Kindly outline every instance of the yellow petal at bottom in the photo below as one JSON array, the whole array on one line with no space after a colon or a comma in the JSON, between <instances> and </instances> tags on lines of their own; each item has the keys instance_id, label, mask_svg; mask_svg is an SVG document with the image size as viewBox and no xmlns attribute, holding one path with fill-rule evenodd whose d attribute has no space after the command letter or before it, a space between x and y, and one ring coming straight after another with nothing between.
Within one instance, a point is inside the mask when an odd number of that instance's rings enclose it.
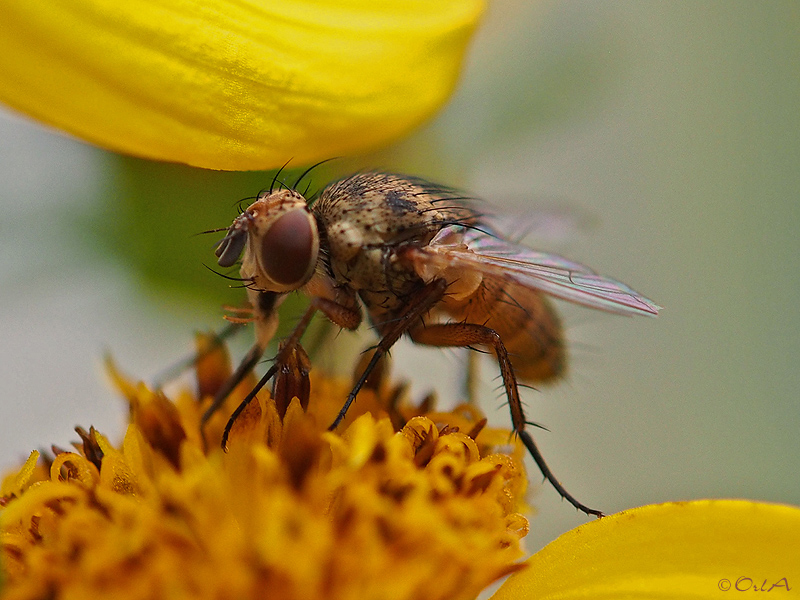
<instances>
[{"instance_id":1,"label":"yellow petal at bottom","mask_svg":"<svg viewBox=\"0 0 800 600\"><path fill-rule=\"evenodd\" d=\"M800 593L800 508L739 500L700 500L646 506L622 512L579 527L561 536L527 561L528 568L510 577L491 600L548 599L659 599L742 598L747 597L790 598Z\"/></svg>"}]
</instances>

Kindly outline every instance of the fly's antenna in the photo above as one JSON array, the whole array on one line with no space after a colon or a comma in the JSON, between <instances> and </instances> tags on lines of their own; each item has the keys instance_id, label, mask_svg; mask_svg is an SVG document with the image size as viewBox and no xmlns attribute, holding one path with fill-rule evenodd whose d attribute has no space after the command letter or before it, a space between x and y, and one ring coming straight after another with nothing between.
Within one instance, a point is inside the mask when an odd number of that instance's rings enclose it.
<instances>
[{"instance_id":1,"label":"fly's antenna","mask_svg":"<svg viewBox=\"0 0 800 600\"><path fill-rule=\"evenodd\" d=\"M273 193L275 186L278 182L278 178L283 170L287 167L290 162L291 162L292 158L288 159L276 172L273 179L269 189L270 194Z\"/></svg>"}]
</instances>

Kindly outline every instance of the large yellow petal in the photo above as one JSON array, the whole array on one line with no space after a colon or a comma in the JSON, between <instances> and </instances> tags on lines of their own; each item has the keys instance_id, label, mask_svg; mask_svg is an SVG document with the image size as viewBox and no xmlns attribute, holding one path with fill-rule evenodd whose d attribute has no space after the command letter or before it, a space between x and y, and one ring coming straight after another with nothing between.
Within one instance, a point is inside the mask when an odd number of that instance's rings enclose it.
<instances>
[{"instance_id":1,"label":"large yellow petal","mask_svg":"<svg viewBox=\"0 0 800 600\"><path fill-rule=\"evenodd\" d=\"M736 500L704 500L647 506L622 512L579 527L563 535L528 560L528 568L508 579L491 600L554 599L565 600L589 598L595 599L685 599L751 597L754 591L772 591L771 596L789 597L786 592L800 593L800 508Z\"/></svg>"},{"instance_id":2,"label":"large yellow petal","mask_svg":"<svg viewBox=\"0 0 800 600\"><path fill-rule=\"evenodd\" d=\"M218 169L239 170L275 168L290 159L297 165L386 144L426 119L443 103L453 89L467 43L484 7L484 0L125 0L0 1L0 100L22 112L106 148L143 157Z\"/></svg>"}]
</instances>

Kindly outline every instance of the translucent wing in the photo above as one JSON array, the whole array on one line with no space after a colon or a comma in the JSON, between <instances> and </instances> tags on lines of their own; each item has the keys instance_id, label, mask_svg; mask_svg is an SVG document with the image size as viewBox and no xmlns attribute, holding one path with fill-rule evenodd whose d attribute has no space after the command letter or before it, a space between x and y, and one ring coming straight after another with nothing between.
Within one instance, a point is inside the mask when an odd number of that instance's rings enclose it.
<instances>
[{"instance_id":1,"label":"translucent wing","mask_svg":"<svg viewBox=\"0 0 800 600\"><path fill-rule=\"evenodd\" d=\"M482 231L457 227L446 227L426 246L410 250L411 260L419 265L418 271L433 272L453 272L462 269L477 271L485 276L514 283L544 292L550 295L585 306L619 314L657 315L661 307L621 282L597 274L586 266L559 256L535 251L508 241L488 230Z\"/></svg>"}]
</instances>

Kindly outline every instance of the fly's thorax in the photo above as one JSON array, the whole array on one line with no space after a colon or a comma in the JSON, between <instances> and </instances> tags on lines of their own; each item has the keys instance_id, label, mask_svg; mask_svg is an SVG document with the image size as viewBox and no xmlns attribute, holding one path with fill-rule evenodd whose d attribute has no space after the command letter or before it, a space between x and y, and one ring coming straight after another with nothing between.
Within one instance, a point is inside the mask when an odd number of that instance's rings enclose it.
<instances>
[{"instance_id":1,"label":"fly's thorax","mask_svg":"<svg viewBox=\"0 0 800 600\"><path fill-rule=\"evenodd\" d=\"M276 192L264 193L236 220L232 226L246 229L247 239L242 258L241 277L252 281L253 287L259 290L275 292L285 292L297 289L306 283L315 271L319 250L319 236L316 221L305 200L300 194L292 190L281 190Z\"/></svg>"},{"instance_id":2,"label":"fly's thorax","mask_svg":"<svg viewBox=\"0 0 800 600\"><path fill-rule=\"evenodd\" d=\"M392 265L390 260L393 249L403 244L427 244L452 216L436 207L445 198L434 194L419 181L385 173L361 173L331 184L322 193L314 208L319 224L323 228L332 271L339 282L349 284L355 289L392 289L393 269L402 273L403 269Z\"/></svg>"},{"instance_id":3,"label":"fly's thorax","mask_svg":"<svg viewBox=\"0 0 800 600\"><path fill-rule=\"evenodd\" d=\"M332 252L338 260L349 260L363 247L398 244L405 242L427 243L450 217L436 206L443 198L431 194L421 183L396 175L381 173L362 173L334 183L324 190L314 208L316 214L326 228Z\"/></svg>"}]
</instances>

